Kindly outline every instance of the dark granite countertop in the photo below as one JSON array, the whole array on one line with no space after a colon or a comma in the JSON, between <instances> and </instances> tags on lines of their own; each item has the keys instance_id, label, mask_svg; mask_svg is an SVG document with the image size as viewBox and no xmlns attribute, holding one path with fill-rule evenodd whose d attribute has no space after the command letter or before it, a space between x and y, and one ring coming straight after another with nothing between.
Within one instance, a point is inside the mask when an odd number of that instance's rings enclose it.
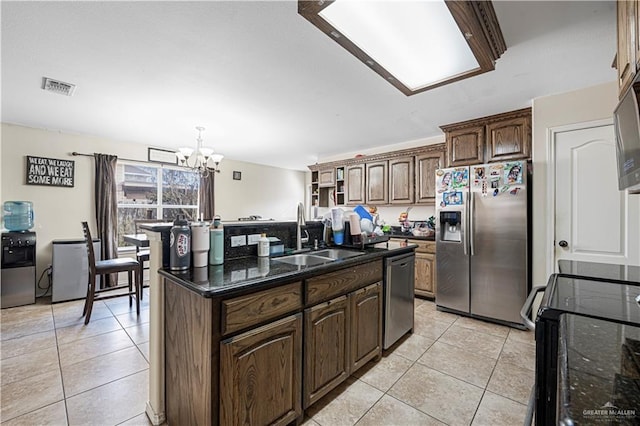
<instances>
[{"instance_id":1,"label":"dark granite countertop","mask_svg":"<svg viewBox=\"0 0 640 426\"><path fill-rule=\"evenodd\" d=\"M139 223L138 228L151 231L158 232L166 231L170 230L174 223L170 222L158 222L156 223Z\"/></svg>"},{"instance_id":2,"label":"dark granite countertop","mask_svg":"<svg viewBox=\"0 0 640 426\"><path fill-rule=\"evenodd\" d=\"M558 420L560 424L638 424L640 420L640 327L627 325L570 314L563 314L560 319L559 342L559 415Z\"/></svg>"},{"instance_id":3,"label":"dark granite countertop","mask_svg":"<svg viewBox=\"0 0 640 426\"><path fill-rule=\"evenodd\" d=\"M640 267L636 266L611 264L565 260L558 260L559 274L583 278L626 283L630 283L640 285Z\"/></svg>"},{"instance_id":4,"label":"dark granite countertop","mask_svg":"<svg viewBox=\"0 0 640 426\"><path fill-rule=\"evenodd\" d=\"M413 251L418 246L414 244L389 241L365 248L362 255L314 266L301 266L280 262L273 257L262 258L253 256L225 260L223 265L210 265L200 268L194 268L185 272L177 272L164 269L159 270L160 274L193 291L204 297L213 297L232 293L238 291L245 290L249 287L259 287L272 285L279 282L290 282L294 280L307 278L311 276L330 272L342 268Z\"/></svg>"}]
</instances>

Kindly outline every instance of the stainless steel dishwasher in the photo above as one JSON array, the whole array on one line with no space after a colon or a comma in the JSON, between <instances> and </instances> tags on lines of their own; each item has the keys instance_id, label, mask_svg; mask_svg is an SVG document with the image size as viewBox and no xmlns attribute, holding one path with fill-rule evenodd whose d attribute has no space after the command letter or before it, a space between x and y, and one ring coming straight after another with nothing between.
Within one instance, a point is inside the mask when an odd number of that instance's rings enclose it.
<instances>
[{"instance_id":1,"label":"stainless steel dishwasher","mask_svg":"<svg viewBox=\"0 0 640 426\"><path fill-rule=\"evenodd\" d=\"M385 264L385 278L384 295L385 311L384 316L385 320L384 327L384 349L388 349L392 345L406 333L413 330L414 324L414 287L415 265L415 253L401 255L387 258Z\"/></svg>"}]
</instances>

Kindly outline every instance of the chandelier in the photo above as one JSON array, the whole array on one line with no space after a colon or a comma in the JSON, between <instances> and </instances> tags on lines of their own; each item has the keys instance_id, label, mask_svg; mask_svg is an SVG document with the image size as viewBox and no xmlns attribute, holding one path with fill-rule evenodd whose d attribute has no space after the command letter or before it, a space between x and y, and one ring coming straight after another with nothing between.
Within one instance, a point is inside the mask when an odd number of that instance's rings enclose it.
<instances>
[{"instance_id":1,"label":"chandelier","mask_svg":"<svg viewBox=\"0 0 640 426\"><path fill-rule=\"evenodd\" d=\"M220 173L219 165L224 156L221 154L216 154L212 148L204 147L202 144L201 132L205 130L205 128L197 125L198 135L196 142L196 146L195 150L191 148L185 147L180 148L175 154L179 161L181 166L190 168L199 174L203 178L207 178L210 173ZM213 162L213 167L208 166Z\"/></svg>"}]
</instances>

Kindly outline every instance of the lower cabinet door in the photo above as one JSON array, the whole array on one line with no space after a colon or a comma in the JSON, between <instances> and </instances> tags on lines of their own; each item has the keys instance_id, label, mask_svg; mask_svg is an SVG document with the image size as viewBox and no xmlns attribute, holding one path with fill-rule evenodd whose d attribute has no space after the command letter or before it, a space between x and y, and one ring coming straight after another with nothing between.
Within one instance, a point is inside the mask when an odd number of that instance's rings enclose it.
<instances>
[{"instance_id":1,"label":"lower cabinet door","mask_svg":"<svg viewBox=\"0 0 640 426\"><path fill-rule=\"evenodd\" d=\"M302 415L301 399L302 391L301 383L302 365L302 314L299 313L220 342L220 425L235 425L240 424L263 425L269 424L284 425L293 421Z\"/></svg>"},{"instance_id":2,"label":"lower cabinet door","mask_svg":"<svg viewBox=\"0 0 640 426\"><path fill-rule=\"evenodd\" d=\"M351 374L372 359L382 354L382 283L378 282L362 289L356 291L350 294L351 304Z\"/></svg>"},{"instance_id":3,"label":"lower cabinet door","mask_svg":"<svg viewBox=\"0 0 640 426\"><path fill-rule=\"evenodd\" d=\"M416 252L415 259L415 294L421 296L426 297L435 298L436 294L435 281L435 255L433 254Z\"/></svg>"},{"instance_id":4,"label":"lower cabinet door","mask_svg":"<svg viewBox=\"0 0 640 426\"><path fill-rule=\"evenodd\" d=\"M347 296L345 295L306 309L304 315L305 356L304 369L304 390L303 405L305 409L315 402L348 377L350 373L349 368L349 301Z\"/></svg>"}]
</instances>

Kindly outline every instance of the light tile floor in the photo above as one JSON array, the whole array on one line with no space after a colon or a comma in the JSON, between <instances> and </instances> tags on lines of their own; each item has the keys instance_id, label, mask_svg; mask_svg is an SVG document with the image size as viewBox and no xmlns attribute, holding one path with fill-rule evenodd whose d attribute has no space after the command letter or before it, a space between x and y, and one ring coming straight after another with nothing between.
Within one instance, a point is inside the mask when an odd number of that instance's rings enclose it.
<instances>
[{"instance_id":1,"label":"light tile floor","mask_svg":"<svg viewBox=\"0 0 640 426\"><path fill-rule=\"evenodd\" d=\"M535 351L534 334L438 311L433 302L416 299L414 333L404 338L383 355L381 362L368 364L307 411L305 425L440 425L444 424L503 425L523 424L528 395L533 384ZM129 308L127 297L95 303L90 325L83 326L81 301L53 304L43 303L0 311L1 342L0 347L0 420L3 425L63 424L130 425L150 425L144 412L148 394L148 296L143 299L140 318Z\"/></svg>"}]
</instances>

